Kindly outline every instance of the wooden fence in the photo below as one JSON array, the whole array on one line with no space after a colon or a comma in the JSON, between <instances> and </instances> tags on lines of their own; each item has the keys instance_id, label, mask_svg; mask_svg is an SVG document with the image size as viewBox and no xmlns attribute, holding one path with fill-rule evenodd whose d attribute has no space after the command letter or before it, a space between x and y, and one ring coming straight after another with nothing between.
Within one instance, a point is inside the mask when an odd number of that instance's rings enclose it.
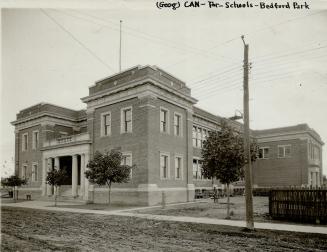
<instances>
[{"instance_id":1,"label":"wooden fence","mask_svg":"<svg viewBox=\"0 0 327 252\"><path fill-rule=\"evenodd\" d=\"M327 187L323 188L300 188L278 189L271 189L269 196L269 212L270 216L274 219L284 219L292 221L306 222L317 223L327 223Z\"/></svg>"}]
</instances>

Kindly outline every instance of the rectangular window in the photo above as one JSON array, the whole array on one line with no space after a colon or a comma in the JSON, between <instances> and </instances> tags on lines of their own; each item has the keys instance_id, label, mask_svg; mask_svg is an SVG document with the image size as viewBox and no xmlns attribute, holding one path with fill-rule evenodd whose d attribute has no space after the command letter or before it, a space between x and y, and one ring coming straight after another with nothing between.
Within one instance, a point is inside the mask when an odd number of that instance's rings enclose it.
<instances>
[{"instance_id":1,"label":"rectangular window","mask_svg":"<svg viewBox=\"0 0 327 252\"><path fill-rule=\"evenodd\" d=\"M22 168L22 178L27 179L27 166L25 163Z\"/></svg>"},{"instance_id":2,"label":"rectangular window","mask_svg":"<svg viewBox=\"0 0 327 252\"><path fill-rule=\"evenodd\" d=\"M193 179L197 179L197 174L198 176L197 171L198 173L197 163L197 159L193 159Z\"/></svg>"},{"instance_id":3,"label":"rectangular window","mask_svg":"<svg viewBox=\"0 0 327 252\"><path fill-rule=\"evenodd\" d=\"M132 165L132 154L130 153L122 153L122 158L121 165L133 166ZM132 169L130 173L130 178L132 178Z\"/></svg>"},{"instance_id":4,"label":"rectangular window","mask_svg":"<svg viewBox=\"0 0 327 252\"><path fill-rule=\"evenodd\" d=\"M174 133L176 136L180 136L182 135L181 132L181 115L180 115L176 113L174 115Z\"/></svg>"},{"instance_id":5,"label":"rectangular window","mask_svg":"<svg viewBox=\"0 0 327 252\"><path fill-rule=\"evenodd\" d=\"M107 136L111 135L111 113L109 112L105 112L107 113L102 113L101 116L101 136Z\"/></svg>"},{"instance_id":6,"label":"rectangular window","mask_svg":"<svg viewBox=\"0 0 327 252\"><path fill-rule=\"evenodd\" d=\"M260 149L259 147L258 158L261 159L268 159L269 157L269 148L267 147L261 147Z\"/></svg>"},{"instance_id":7,"label":"rectangular window","mask_svg":"<svg viewBox=\"0 0 327 252\"><path fill-rule=\"evenodd\" d=\"M197 134L197 127L195 126L193 126L192 131L193 146L193 147L197 147L197 140L196 138Z\"/></svg>"},{"instance_id":8,"label":"rectangular window","mask_svg":"<svg viewBox=\"0 0 327 252\"><path fill-rule=\"evenodd\" d=\"M283 146L278 146L278 156L279 158L283 158L290 157L291 155L291 145L281 145Z\"/></svg>"},{"instance_id":9,"label":"rectangular window","mask_svg":"<svg viewBox=\"0 0 327 252\"><path fill-rule=\"evenodd\" d=\"M33 131L32 143L32 147L33 149L37 149L39 145L39 131Z\"/></svg>"},{"instance_id":10,"label":"rectangular window","mask_svg":"<svg viewBox=\"0 0 327 252\"><path fill-rule=\"evenodd\" d=\"M182 158L181 156L177 156L176 158L175 156L175 178L178 179L182 179Z\"/></svg>"},{"instance_id":11,"label":"rectangular window","mask_svg":"<svg viewBox=\"0 0 327 252\"><path fill-rule=\"evenodd\" d=\"M194 158L193 161L193 179L194 179L198 180L203 179L202 170L202 161L196 158Z\"/></svg>"},{"instance_id":12,"label":"rectangular window","mask_svg":"<svg viewBox=\"0 0 327 252\"><path fill-rule=\"evenodd\" d=\"M38 180L38 175L37 166L38 168L37 164L34 163L32 166L32 181L35 182Z\"/></svg>"},{"instance_id":13,"label":"rectangular window","mask_svg":"<svg viewBox=\"0 0 327 252\"><path fill-rule=\"evenodd\" d=\"M161 179L168 179L169 177L169 155L165 154L160 154L160 175Z\"/></svg>"},{"instance_id":14,"label":"rectangular window","mask_svg":"<svg viewBox=\"0 0 327 252\"><path fill-rule=\"evenodd\" d=\"M24 133L22 136L22 151L26 151L28 148L28 133Z\"/></svg>"},{"instance_id":15,"label":"rectangular window","mask_svg":"<svg viewBox=\"0 0 327 252\"><path fill-rule=\"evenodd\" d=\"M202 148L203 146L204 141L206 141L207 137L207 130L205 129L203 129L202 134Z\"/></svg>"},{"instance_id":16,"label":"rectangular window","mask_svg":"<svg viewBox=\"0 0 327 252\"><path fill-rule=\"evenodd\" d=\"M193 126L192 131L193 147L200 148L204 147L203 146L204 140L205 142L209 134L209 132L208 130L197 126Z\"/></svg>"},{"instance_id":17,"label":"rectangular window","mask_svg":"<svg viewBox=\"0 0 327 252\"><path fill-rule=\"evenodd\" d=\"M169 133L169 125L168 114L168 110L167 110L163 108L161 108L160 111L160 131L165 133Z\"/></svg>"},{"instance_id":18,"label":"rectangular window","mask_svg":"<svg viewBox=\"0 0 327 252\"><path fill-rule=\"evenodd\" d=\"M202 146L202 129L198 127L197 130L197 139L196 146L199 148L203 147Z\"/></svg>"},{"instance_id":19,"label":"rectangular window","mask_svg":"<svg viewBox=\"0 0 327 252\"><path fill-rule=\"evenodd\" d=\"M132 132L132 108L130 107L128 108L123 108L121 111L121 133L128 133Z\"/></svg>"}]
</instances>

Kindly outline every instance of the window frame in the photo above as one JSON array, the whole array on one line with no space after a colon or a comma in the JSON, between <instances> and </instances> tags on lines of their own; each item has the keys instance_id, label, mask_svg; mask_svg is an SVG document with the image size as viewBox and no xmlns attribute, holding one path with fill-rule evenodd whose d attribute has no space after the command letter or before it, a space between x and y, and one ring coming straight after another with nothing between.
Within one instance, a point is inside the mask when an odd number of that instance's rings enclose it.
<instances>
[{"instance_id":1,"label":"window frame","mask_svg":"<svg viewBox=\"0 0 327 252\"><path fill-rule=\"evenodd\" d=\"M175 154L174 159L175 175L175 179L178 180L183 180L183 155L179 154ZM179 159L180 159L180 172L179 170L180 174L179 175L181 176L177 177L177 173L176 160Z\"/></svg>"},{"instance_id":2,"label":"window frame","mask_svg":"<svg viewBox=\"0 0 327 252\"><path fill-rule=\"evenodd\" d=\"M181 113L175 112L174 113L174 117L173 121L174 119L174 135L179 137L183 137L183 125L182 120L183 122L182 118L183 118ZM177 124L175 124L176 123L175 120L176 117L179 118L179 122L178 129L179 127L179 132L177 135L176 128Z\"/></svg>"},{"instance_id":3,"label":"window frame","mask_svg":"<svg viewBox=\"0 0 327 252\"><path fill-rule=\"evenodd\" d=\"M22 134L22 151L27 151L28 149L28 132L26 132ZM25 135L26 137L26 142L25 139Z\"/></svg>"},{"instance_id":4,"label":"window frame","mask_svg":"<svg viewBox=\"0 0 327 252\"><path fill-rule=\"evenodd\" d=\"M100 114L101 120L101 125L100 132L101 130L100 136L103 137L111 136L111 131L112 133L111 129L112 123L112 116L111 111L106 111L108 112L104 112ZM109 134L105 134L106 128L107 124L106 126L106 120L105 120L108 115L110 116Z\"/></svg>"},{"instance_id":5,"label":"window frame","mask_svg":"<svg viewBox=\"0 0 327 252\"><path fill-rule=\"evenodd\" d=\"M27 174L28 164L24 163L23 165L22 163L22 177L23 179L27 179Z\"/></svg>"},{"instance_id":6,"label":"window frame","mask_svg":"<svg viewBox=\"0 0 327 252\"><path fill-rule=\"evenodd\" d=\"M269 159L269 153L270 147L266 146L262 147L259 147L258 158L259 159ZM266 158L264 150L267 149L268 149L268 153ZM260 158L260 154L259 153L261 149L262 151L262 157Z\"/></svg>"},{"instance_id":7,"label":"window frame","mask_svg":"<svg viewBox=\"0 0 327 252\"><path fill-rule=\"evenodd\" d=\"M192 146L195 148L197 148L197 126L193 125L192 128Z\"/></svg>"},{"instance_id":8,"label":"window frame","mask_svg":"<svg viewBox=\"0 0 327 252\"><path fill-rule=\"evenodd\" d=\"M193 180L199 181L197 180L203 180L201 169L199 171L199 161L201 161L201 158L197 157L193 157L192 162L192 176ZM200 172L200 177L196 176L195 178L194 175L194 160L196 160L196 172Z\"/></svg>"},{"instance_id":9,"label":"window frame","mask_svg":"<svg viewBox=\"0 0 327 252\"><path fill-rule=\"evenodd\" d=\"M32 165L32 182L37 182L38 180L38 162L33 162Z\"/></svg>"},{"instance_id":10,"label":"window frame","mask_svg":"<svg viewBox=\"0 0 327 252\"><path fill-rule=\"evenodd\" d=\"M133 156L131 151L125 151L127 152L122 152L122 159L123 157L121 164L122 165L127 165L123 163L124 159L124 157L125 157L129 156L130 158L130 166L132 167L133 165ZM133 176L132 172L132 169L130 171L130 179L132 179L132 174Z\"/></svg>"},{"instance_id":11,"label":"window frame","mask_svg":"<svg viewBox=\"0 0 327 252\"><path fill-rule=\"evenodd\" d=\"M169 180L170 178L170 153L166 152L160 152L159 161L160 175L160 179L163 180ZM166 177L162 176L164 175L163 169L162 171L161 157L163 156L167 157L167 165L166 169L167 169L166 173Z\"/></svg>"},{"instance_id":12,"label":"window frame","mask_svg":"<svg viewBox=\"0 0 327 252\"><path fill-rule=\"evenodd\" d=\"M160 132L166 134L170 134L170 113L169 109L168 109L164 107L160 106L159 120L160 124L159 123L160 131ZM162 124L161 117L161 113L162 111L166 112L166 129L164 132L161 126Z\"/></svg>"},{"instance_id":13,"label":"window frame","mask_svg":"<svg viewBox=\"0 0 327 252\"><path fill-rule=\"evenodd\" d=\"M35 150L39 147L39 130L36 130L32 132L32 149ZM38 135L37 136L37 137L34 136ZM37 143L36 141L37 138Z\"/></svg>"},{"instance_id":14,"label":"window frame","mask_svg":"<svg viewBox=\"0 0 327 252\"><path fill-rule=\"evenodd\" d=\"M278 149L277 154L278 158L290 158L291 156L291 144L288 144L284 145L278 145L277 147L277 151ZM290 149L290 154L288 155L286 155L286 147L289 147ZM279 148L283 148L283 156L280 156Z\"/></svg>"},{"instance_id":15,"label":"window frame","mask_svg":"<svg viewBox=\"0 0 327 252\"><path fill-rule=\"evenodd\" d=\"M120 128L121 128L120 132L121 134L128 133L132 133L133 131L133 111L132 106L128 106L128 107L121 108L121 123ZM126 121L125 111L128 111L126 110L130 110L131 115L130 115L130 131L128 128L126 122L129 122L129 121Z\"/></svg>"}]
</instances>

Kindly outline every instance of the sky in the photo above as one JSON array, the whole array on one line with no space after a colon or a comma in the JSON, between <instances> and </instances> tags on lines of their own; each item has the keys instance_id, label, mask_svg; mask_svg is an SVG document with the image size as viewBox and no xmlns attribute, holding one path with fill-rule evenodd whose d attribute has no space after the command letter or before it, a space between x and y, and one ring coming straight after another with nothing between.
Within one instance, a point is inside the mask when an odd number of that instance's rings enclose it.
<instances>
[{"instance_id":1,"label":"sky","mask_svg":"<svg viewBox=\"0 0 327 252\"><path fill-rule=\"evenodd\" d=\"M250 128L255 129L264 129L306 123L319 133L325 143L327 139L327 66L327 8L316 6L309 10L255 10L239 9L235 10L202 8L198 9L181 8L177 10L155 8L155 1L115 1L99 10L95 4L67 6L75 8L58 8L54 5L37 5L26 8L15 8L1 9L1 30L2 40L1 129L0 156L2 177L13 172L14 140L14 127L10 124L20 110L41 102L47 102L74 109L83 109L87 107L79 99L88 95L88 87L98 80L119 72L119 23L122 19L122 70L138 65L156 65L182 80L191 88L193 96L199 100L197 106L221 116L229 117L243 110L242 72L243 46L241 35L245 35L245 40L249 45L249 58L251 63L250 78ZM323 160L324 174L327 174L327 152L324 146Z\"/></svg>"}]
</instances>

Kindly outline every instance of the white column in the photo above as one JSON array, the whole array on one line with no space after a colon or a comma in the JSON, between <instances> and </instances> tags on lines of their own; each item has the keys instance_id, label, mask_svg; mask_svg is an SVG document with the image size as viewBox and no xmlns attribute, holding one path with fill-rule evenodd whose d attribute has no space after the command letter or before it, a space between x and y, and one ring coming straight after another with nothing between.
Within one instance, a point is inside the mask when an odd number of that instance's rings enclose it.
<instances>
[{"instance_id":1,"label":"white column","mask_svg":"<svg viewBox=\"0 0 327 252\"><path fill-rule=\"evenodd\" d=\"M84 190L85 194L84 192L84 200L89 200L89 182L87 178L85 176ZM89 161L89 155L90 154L86 153L84 155L84 170L86 171L88 170L87 165Z\"/></svg>"},{"instance_id":2,"label":"white column","mask_svg":"<svg viewBox=\"0 0 327 252\"><path fill-rule=\"evenodd\" d=\"M317 175L316 179L318 188L320 185L320 181L319 172L316 172L316 177Z\"/></svg>"},{"instance_id":3,"label":"white column","mask_svg":"<svg viewBox=\"0 0 327 252\"><path fill-rule=\"evenodd\" d=\"M78 165L77 159L77 155L73 155L72 158L72 196L75 197L77 196L77 189L78 173L78 169L77 165Z\"/></svg>"},{"instance_id":4,"label":"white column","mask_svg":"<svg viewBox=\"0 0 327 252\"><path fill-rule=\"evenodd\" d=\"M53 160L52 158L48 158L47 161L47 171L50 172L52 168L52 161L53 163L52 159ZM52 195L52 186L48 184L47 185L47 195L50 196Z\"/></svg>"},{"instance_id":5,"label":"white column","mask_svg":"<svg viewBox=\"0 0 327 252\"><path fill-rule=\"evenodd\" d=\"M46 195L47 183L46 185L47 169L47 158L44 158L42 164L42 196L45 196Z\"/></svg>"},{"instance_id":6,"label":"white column","mask_svg":"<svg viewBox=\"0 0 327 252\"><path fill-rule=\"evenodd\" d=\"M84 175L85 169L85 154L82 154L81 156L80 173L80 196L81 194L84 198L85 192L85 173Z\"/></svg>"},{"instance_id":7,"label":"white column","mask_svg":"<svg viewBox=\"0 0 327 252\"><path fill-rule=\"evenodd\" d=\"M59 157L55 157L54 162L54 166L57 171L58 169L59 171L60 167Z\"/></svg>"},{"instance_id":8,"label":"white column","mask_svg":"<svg viewBox=\"0 0 327 252\"><path fill-rule=\"evenodd\" d=\"M312 172L312 176L311 174L312 178L312 185L313 187L317 186L317 181L316 180L317 176L316 178L316 172Z\"/></svg>"}]
</instances>

